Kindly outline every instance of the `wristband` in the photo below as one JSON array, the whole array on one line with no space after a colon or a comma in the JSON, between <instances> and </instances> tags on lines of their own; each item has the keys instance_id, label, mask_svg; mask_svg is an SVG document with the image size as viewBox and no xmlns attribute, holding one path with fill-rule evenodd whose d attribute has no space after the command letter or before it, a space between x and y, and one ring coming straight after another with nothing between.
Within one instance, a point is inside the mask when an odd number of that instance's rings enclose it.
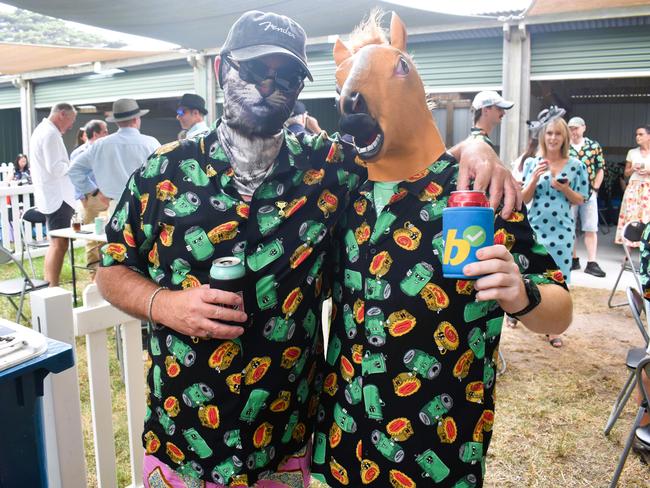
<instances>
[{"instance_id":1,"label":"wristband","mask_svg":"<svg viewBox=\"0 0 650 488\"><path fill-rule=\"evenodd\" d=\"M153 324L154 322L152 315L153 302L158 293L164 290L166 290L169 288L162 286L161 286L154 290L149 299L148 304L148 309L147 318L149 322Z\"/></svg>"}]
</instances>

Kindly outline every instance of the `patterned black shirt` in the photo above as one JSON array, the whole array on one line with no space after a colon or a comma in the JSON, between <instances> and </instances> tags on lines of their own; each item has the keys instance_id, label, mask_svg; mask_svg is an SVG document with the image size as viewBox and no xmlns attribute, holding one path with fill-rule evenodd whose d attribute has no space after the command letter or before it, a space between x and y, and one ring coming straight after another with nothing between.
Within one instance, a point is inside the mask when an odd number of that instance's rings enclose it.
<instances>
[{"instance_id":1,"label":"patterned black shirt","mask_svg":"<svg viewBox=\"0 0 650 488\"><path fill-rule=\"evenodd\" d=\"M470 137L474 139L478 139L483 141L489 145L495 152L497 148L486 132L482 129L478 127L472 127L470 131Z\"/></svg>"},{"instance_id":2,"label":"patterned black shirt","mask_svg":"<svg viewBox=\"0 0 650 488\"><path fill-rule=\"evenodd\" d=\"M377 218L372 197L372 183L366 182L355 195L338 230L339 249L333 285L333 315L314 446L313 468L315 476L333 486L420 487L473 487L482 485L482 467L491 436L494 414L494 385L503 312L495 301L476 302L473 281L442 278L442 213L451 191L455 190L458 166L450 155L444 155L423 172L399 184L398 191ZM515 212L509 220L495 219L495 244L504 244L513 255L522 273L538 283L555 283L566 288L561 272L544 247L537 243L524 212Z\"/></svg>"},{"instance_id":3,"label":"patterned black shirt","mask_svg":"<svg viewBox=\"0 0 650 488\"><path fill-rule=\"evenodd\" d=\"M590 194L593 189L595 179L599 170L605 171L606 165L602 148L599 143L584 136L583 140L583 144L579 151L575 150L571 144L569 151L569 155L579 160L585 164L589 176L590 188Z\"/></svg>"},{"instance_id":4,"label":"patterned black shirt","mask_svg":"<svg viewBox=\"0 0 650 488\"><path fill-rule=\"evenodd\" d=\"M253 485L262 471L274 470L285 456L299 452L310 438L321 385L322 339L320 319L322 297L329 295L330 250L333 229L365 171L354 164L341 143L328 139L325 133L300 139L288 132L275 166L248 203L242 200L233 183L233 171L214 131L203 138L162 146L139 171L133 174L108 227L108 244L103 247L103 265L123 264L174 290L208 283L211 264L215 258L235 255L245 260L247 285L244 291L244 305L250 321L244 334L235 340L206 340L177 333L161 324L154 327L148 343L148 404L143 440L146 451L185 475L228 485L232 480Z\"/></svg>"}]
</instances>

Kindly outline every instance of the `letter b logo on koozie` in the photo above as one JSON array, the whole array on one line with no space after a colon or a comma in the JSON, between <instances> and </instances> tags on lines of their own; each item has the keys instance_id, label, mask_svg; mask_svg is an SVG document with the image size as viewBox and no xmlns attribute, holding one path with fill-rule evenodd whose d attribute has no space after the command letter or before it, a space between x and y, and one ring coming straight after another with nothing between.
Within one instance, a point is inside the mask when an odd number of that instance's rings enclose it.
<instances>
[{"instance_id":1,"label":"letter b logo on koozie","mask_svg":"<svg viewBox=\"0 0 650 488\"><path fill-rule=\"evenodd\" d=\"M445 236L445 244L443 260L443 264L448 264L455 266L466 260L469 255L470 249L470 243L460 237L460 239L456 237L457 229L449 229Z\"/></svg>"}]
</instances>

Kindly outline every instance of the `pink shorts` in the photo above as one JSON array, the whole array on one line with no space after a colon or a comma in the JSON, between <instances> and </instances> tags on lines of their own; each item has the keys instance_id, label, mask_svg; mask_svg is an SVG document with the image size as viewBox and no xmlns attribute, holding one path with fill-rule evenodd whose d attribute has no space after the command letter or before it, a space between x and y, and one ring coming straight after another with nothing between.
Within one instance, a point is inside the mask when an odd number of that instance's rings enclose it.
<instances>
[{"instance_id":1,"label":"pink shorts","mask_svg":"<svg viewBox=\"0 0 650 488\"><path fill-rule=\"evenodd\" d=\"M254 488L308 488L311 477L310 467L311 455L311 443L303 449L287 459L279 466L277 471L256 482ZM227 488L227 486L184 476L180 474L154 456L145 453L143 465L143 480L145 488ZM246 487L246 485L232 484L237 478L233 478L228 486L237 486Z\"/></svg>"}]
</instances>

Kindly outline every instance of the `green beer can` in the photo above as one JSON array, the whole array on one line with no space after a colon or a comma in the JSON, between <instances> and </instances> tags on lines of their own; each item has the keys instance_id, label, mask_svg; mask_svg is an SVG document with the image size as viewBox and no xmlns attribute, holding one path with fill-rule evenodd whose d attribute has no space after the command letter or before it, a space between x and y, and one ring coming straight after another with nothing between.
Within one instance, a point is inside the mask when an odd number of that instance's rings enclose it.
<instances>
[{"instance_id":1,"label":"green beer can","mask_svg":"<svg viewBox=\"0 0 650 488\"><path fill-rule=\"evenodd\" d=\"M243 298L243 292L245 284L245 268L242 261L236 257L223 257L213 260L210 272L209 281L210 287L239 294ZM245 325L240 323L222 321L223 323L231 325ZM241 310L244 311L243 301Z\"/></svg>"}]
</instances>

